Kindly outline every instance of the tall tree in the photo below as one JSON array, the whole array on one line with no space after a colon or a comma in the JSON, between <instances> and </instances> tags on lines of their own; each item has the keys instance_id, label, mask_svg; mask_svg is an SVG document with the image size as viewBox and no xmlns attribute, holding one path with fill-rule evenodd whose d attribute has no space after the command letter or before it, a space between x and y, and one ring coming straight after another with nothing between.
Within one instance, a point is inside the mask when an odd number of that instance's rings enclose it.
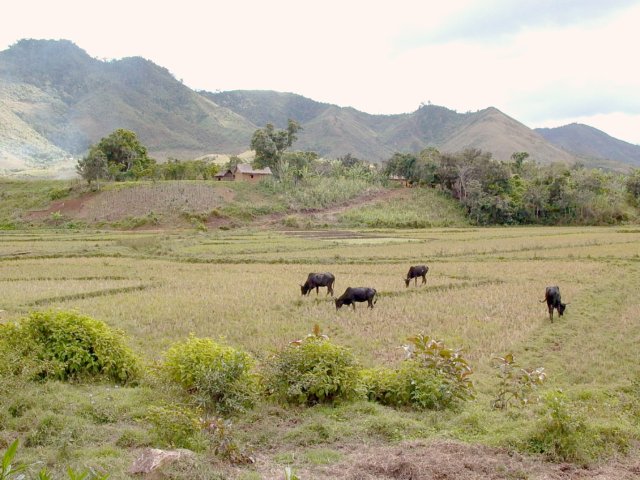
<instances>
[{"instance_id":1,"label":"tall tree","mask_svg":"<svg viewBox=\"0 0 640 480\"><path fill-rule=\"evenodd\" d=\"M295 121L289 118L287 129L283 130L276 129L273 124L267 123L265 127L254 132L251 142L251 149L255 151L256 155L253 164L255 168L262 168L269 167L275 170L285 150L291 146L297 139L296 133L303 128Z\"/></svg>"},{"instance_id":2,"label":"tall tree","mask_svg":"<svg viewBox=\"0 0 640 480\"><path fill-rule=\"evenodd\" d=\"M109 172L109 176L117 180L122 180L128 178L139 178L145 175L149 168L155 163L153 159L149 158L147 154L147 148L139 142L135 133L131 131L123 129L117 129L108 136L103 138L96 144L91 146L88 154L83 161L85 165L100 165L105 160ZM80 161L77 168L85 168L80 166Z\"/></svg>"}]
</instances>

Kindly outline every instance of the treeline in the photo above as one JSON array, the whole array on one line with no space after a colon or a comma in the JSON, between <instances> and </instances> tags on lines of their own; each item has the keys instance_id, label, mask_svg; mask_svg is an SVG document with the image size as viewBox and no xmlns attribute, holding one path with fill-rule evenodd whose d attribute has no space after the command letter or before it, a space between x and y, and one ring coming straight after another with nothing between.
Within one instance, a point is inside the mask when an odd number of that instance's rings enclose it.
<instances>
[{"instance_id":1,"label":"treeline","mask_svg":"<svg viewBox=\"0 0 640 480\"><path fill-rule=\"evenodd\" d=\"M170 158L166 163L157 163L153 158L149 157L145 146L141 144L134 132L123 129L118 129L108 136L103 138L97 144L92 145L87 155L79 161L76 167L78 174L90 184L101 180L114 181L120 181L146 179L163 180L205 180L212 179L219 170L220 166L201 160L190 160L182 161Z\"/></svg>"},{"instance_id":2,"label":"treeline","mask_svg":"<svg viewBox=\"0 0 640 480\"><path fill-rule=\"evenodd\" d=\"M417 154L396 154L385 163L385 174L402 176L415 185L438 188L446 192L463 205L469 217L479 225L506 224L613 224L637 218L637 208L640 202L640 169L628 174L608 172L579 165L569 166L563 164L541 165L529 160L527 152L517 152L513 154L510 162L499 161L492 158L491 154L477 149L469 149L456 153L442 153L434 148L428 148Z\"/></svg>"}]
</instances>

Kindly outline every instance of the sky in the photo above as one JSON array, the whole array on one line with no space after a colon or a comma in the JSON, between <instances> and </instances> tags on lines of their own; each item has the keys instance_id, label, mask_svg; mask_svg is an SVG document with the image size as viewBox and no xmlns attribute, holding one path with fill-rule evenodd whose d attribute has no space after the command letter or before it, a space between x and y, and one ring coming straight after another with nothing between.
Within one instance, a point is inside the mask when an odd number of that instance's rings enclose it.
<instances>
[{"instance_id":1,"label":"sky","mask_svg":"<svg viewBox=\"0 0 640 480\"><path fill-rule=\"evenodd\" d=\"M139 55L169 70L178 79L195 90L220 91L245 89L290 92L315 100L375 114L408 113L429 102L464 113L493 106L531 128L560 126L575 122L587 124L630 143L640 144L640 67L637 50L640 45L640 0L327 0L319 1L289 0L236 0L163 2L143 0L88 1L84 0L22 0L3 3L0 21L0 51L25 38L70 40L94 58L109 60Z\"/></svg>"}]
</instances>

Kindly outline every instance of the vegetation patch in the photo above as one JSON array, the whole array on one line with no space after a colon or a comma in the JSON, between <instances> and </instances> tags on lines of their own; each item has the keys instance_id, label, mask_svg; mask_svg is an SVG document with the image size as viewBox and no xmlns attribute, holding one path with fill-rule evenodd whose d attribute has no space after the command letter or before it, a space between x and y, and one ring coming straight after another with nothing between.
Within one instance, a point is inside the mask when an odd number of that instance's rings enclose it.
<instances>
[{"instance_id":1,"label":"vegetation patch","mask_svg":"<svg viewBox=\"0 0 640 480\"><path fill-rule=\"evenodd\" d=\"M210 339L192 337L187 340L174 345L166 352L165 368L170 378L183 387L187 391L194 395L198 404L207 409L211 409L224 414L238 412L252 407L256 394L256 382L250 371L253 363L249 355L228 346L222 345Z\"/></svg>"},{"instance_id":2,"label":"vegetation patch","mask_svg":"<svg viewBox=\"0 0 640 480\"><path fill-rule=\"evenodd\" d=\"M291 343L268 360L265 373L265 384L268 393L278 399L292 404L311 405L353 398L357 395L358 377L358 368L357 363L352 353L344 347L331 343L326 336L322 335L316 325L315 333L308 335L305 339Z\"/></svg>"},{"instance_id":3,"label":"vegetation patch","mask_svg":"<svg viewBox=\"0 0 640 480\"><path fill-rule=\"evenodd\" d=\"M136 380L140 373L140 362L136 355L126 346L122 332L110 329L105 323L71 312L49 312L33 312L15 324L0 325L0 355L5 369L12 373L26 372L33 378L69 380L91 377L102 377L121 383L127 383Z\"/></svg>"}]
</instances>

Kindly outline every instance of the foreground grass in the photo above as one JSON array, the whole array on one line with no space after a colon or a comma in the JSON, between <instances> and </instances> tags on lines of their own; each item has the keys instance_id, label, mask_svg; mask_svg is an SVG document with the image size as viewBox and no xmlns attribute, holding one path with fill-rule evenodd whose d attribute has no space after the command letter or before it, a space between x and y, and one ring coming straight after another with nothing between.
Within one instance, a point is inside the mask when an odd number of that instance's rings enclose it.
<instances>
[{"instance_id":1,"label":"foreground grass","mask_svg":"<svg viewBox=\"0 0 640 480\"><path fill-rule=\"evenodd\" d=\"M524 367L545 367L549 377L542 393L552 395L562 390L575 424L586 418L592 451L582 453L599 459L614 452L625 452L640 435L640 372L636 352L639 340L640 232L632 228L501 228L487 229L373 230L334 233L298 232L294 235L245 231L197 233L11 232L0 235L0 321L11 321L37 309L75 309L125 331L133 348L151 362L162 359L165 349L192 334L218 339L249 352L260 362L275 349L307 334L316 323L337 343L350 347L363 366L392 365L402 360L401 346L409 335L422 332L445 341L447 345L462 347L473 366L477 397L457 411L419 413L392 409L363 401L335 406L291 409L265 403L234 420L233 435L238 444L260 459L260 467L220 467L228 478L260 478L287 465L311 471L344 460L344 447L373 443L387 446L414 439L450 438L535 452L530 440L550 411L544 403L500 413L489 408L498 388L491 357L511 351ZM140 447L157 444L144 417L148 406L171 401L172 394L150 379L137 388L115 388L109 385L15 384L5 378L0 403L0 447L19 436L23 441L22 453L27 461L44 461L55 471L89 465L121 479ZM375 309L335 310L329 296L300 297L299 285L310 271L334 272L338 294L348 286L373 286L380 297ZM541 300L546 285L559 284L565 301L571 302L564 317L551 324ZM427 263L430 267L427 286L405 288L402 278L410 264ZM203 464L212 458L204 454L174 478L205 478Z\"/></svg>"}]
</instances>

